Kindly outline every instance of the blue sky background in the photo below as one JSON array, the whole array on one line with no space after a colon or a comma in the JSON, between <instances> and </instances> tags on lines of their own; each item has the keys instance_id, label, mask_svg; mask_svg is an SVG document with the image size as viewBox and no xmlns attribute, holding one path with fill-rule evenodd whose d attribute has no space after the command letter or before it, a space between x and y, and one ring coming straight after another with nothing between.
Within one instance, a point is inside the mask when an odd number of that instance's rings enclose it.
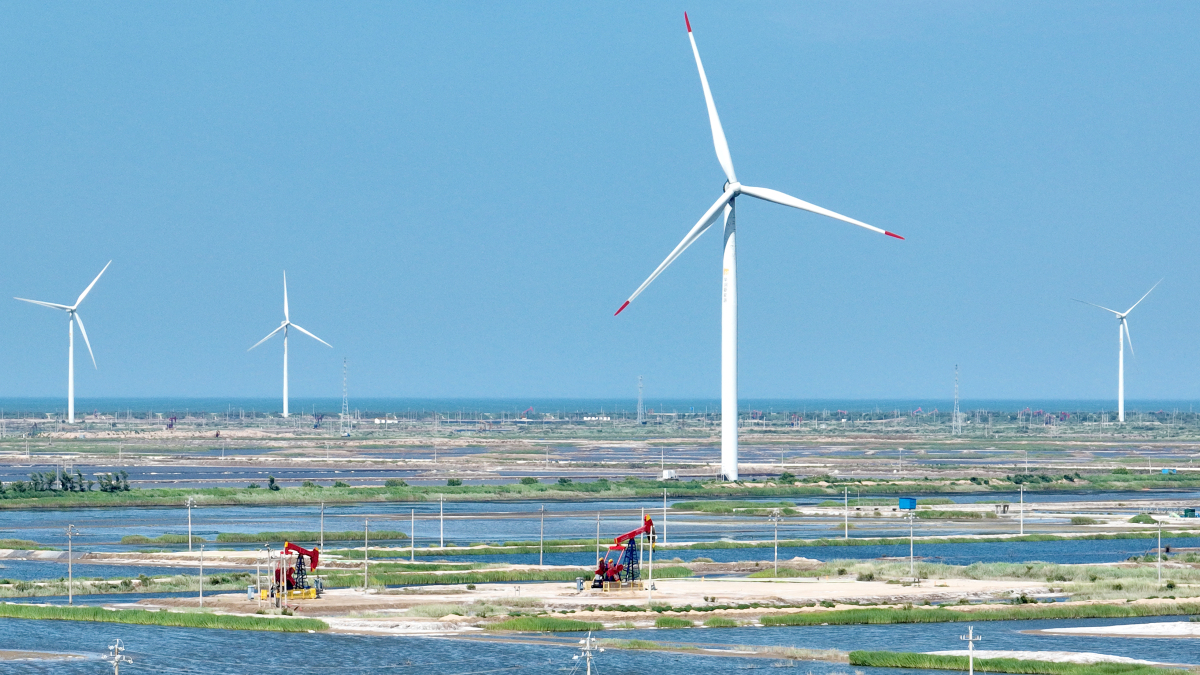
<instances>
[{"instance_id":1,"label":"blue sky background","mask_svg":"<svg viewBox=\"0 0 1200 675\"><path fill-rule=\"evenodd\" d=\"M739 201L741 392L748 398L949 398L955 362L961 365L964 397L1115 398L1116 321L1073 296L1123 310L1162 276L1166 280L1130 318L1137 358L1127 364L1129 398L1200 399L1197 137L1200 6L1193 3L752 3L731 12L727 3L627 5L320 3L10 3L0 6L0 294L70 303L109 258L115 262L81 308L101 369L77 368L77 393L82 396L275 396L279 389L280 343L245 351L281 320L281 271L288 270L292 318L336 347L292 337L292 391L297 396L339 397L341 358L350 359L352 393L365 396L626 397L644 374L649 396L718 396L720 235L708 233L617 319L611 314L675 245L723 185L681 13L688 9L741 181L775 188L907 236L903 243L791 209L745 199ZM0 302L0 397L65 395L65 315L8 300Z\"/></svg>"}]
</instances>

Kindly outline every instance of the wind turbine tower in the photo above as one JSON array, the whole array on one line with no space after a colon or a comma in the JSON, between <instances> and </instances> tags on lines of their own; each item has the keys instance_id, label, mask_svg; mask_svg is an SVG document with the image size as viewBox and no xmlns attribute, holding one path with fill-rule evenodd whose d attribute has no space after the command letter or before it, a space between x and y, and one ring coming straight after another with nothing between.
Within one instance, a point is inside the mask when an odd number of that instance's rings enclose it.
<instances>
[{"instance_id":1,"label":"wind turbine tower","mask_svg":"<svg viewBox=\"0 0 1200 675\"><path fill-rule=\"evenodd\" d=\"M952 423L952 432L955 436L961 434L961 418L959 404L959 373L957 364L956 363L955 373L954 401Z\"/></svg>"},{"instance_id":2,"label":"wind turbine tower","mask_svg":"<svg viewBox=\"0 0 1200 675\"><path fill-rule=\"evenodd\" d=\"M637 415L637 423L642 425L645 421L645 411L643 395L643 378L639 374L638 383L638 392Z\"/></svg>"},{"instance_id":3,"label":"wind turbine tower","mask_svg":"<svg viewBox=\"0 0 1200 675\"><path fill-rule=\"evenodd\" d=\"M77 322L79 329L87 347L94 366L98 369L83 322L77 311L79 306L111 263L111 259L71 306L21 298L14 299L67 312L69 319L68 379L68 423L74 424L75 420L74 409L74 327Z\"/></svg>"},{"instance_id":4,"label":"wind turbine tower","mask_svg":"<svg viewBox=\"0 0 1200 675\"><path fill-rule=\"evenodd\" d=\"M1118 321L1119 350L1118 361L1118 422L1125 423L1124 398L1124 343L1128 338L1130 351L1134 354L1131 337L1127 323L1127 315L1161 283L1162 278L1155 285L1125 312L1120 312L1088 302L1076 299L1075 301L1105 310L1115 315Z\"/></svg>"},{"instance_id":5,"label":"wind turbine tower","mask_svg":"<svg viewBox=\"0 0 1200 675\"><path fill-rule=\"evenodd\" d=\"M669 255L617 310L618 315L635 299L679 256L722 216L724 220L724 238L722 263L721 314L721 473L725 480L738 480L737 335L737 296L735 226L735 202L737 197L744 195L821 215L902 240L900 235L861 222L772 189L740 184L735 174L730 152L686 12L685 21L705 100L713 140L718 161L727 179L721 194Z\"/></svg>"},{"instance_id":6,"label":"wind turbine tower","mask_svg":"<svg viewBox=\"0 0 1200 675\"><path fill-rule=\"evenodd\" d=\"M282 416L286 419L289 415L288 363L288 337L289 329L293 328L331 348L331 345L298 325L290 322L286 278L286 271L283 275L284 297L283 309L284 313L284 319L278 327L257 343L251 347L248 351L252 350L266 341L278 332L283 331L283 367Z\"/></svg>"}]
</instances>

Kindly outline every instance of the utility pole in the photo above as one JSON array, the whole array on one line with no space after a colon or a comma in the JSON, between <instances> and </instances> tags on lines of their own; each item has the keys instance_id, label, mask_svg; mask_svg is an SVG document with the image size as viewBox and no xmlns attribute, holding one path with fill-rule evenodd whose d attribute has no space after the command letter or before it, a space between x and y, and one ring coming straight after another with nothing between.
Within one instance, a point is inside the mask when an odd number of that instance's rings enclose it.
<instances>
[{"instance_id":1,"label":"utility pole","mask_svg":"<svg viewBox=\"0 0 1200 675\"><path fill-rule=\"evenodd\" d=\"M203 556L204 552L204 546L202 543L200 547L199 572L199 607L203 609L203 585L204 581L203 564L204 560Z\"/></svg>"},{"instance_id":2,"label":"utility pole","mask_svg":"<svg viewBox=\"0 0 1200 675\"><path fill-rule=\"evenodd\" d=\"M643 424L645 421L645 410L643 396L643 379L641 375L639 375L638 382L638 393L637 416L637 424Z\"/></svg>"},{"instance_id":3,"label":"utility pole","mask_svg":"<svg viewBox=\"0 0 1200 675\"><path fill-rule=\"evenodd\" d=\"M117 639L114 644L109 646L110 654L103 660L112 662L114 669L114 675L119 675L119 667L121 663L130 663L134 662L131 658L123 655L125 648L121 640Z\"/></svg>"},{"instance_id":4,"label":"utility pole","mask_svg":"<svg viewBox=\"0 0 1200 675\"><path fill-rule=\"evenodd\" d=\"M73 557L72 544L72 537L79 534L78 529L73 525L69 524L66 529L66 533L68 537L68 592L69 604L73 604L73 574L72 561Z\"/></svg>"},{"instance_id":5,"label":"utility pole","mask_svg":"<svg viewBox=\"0 0 1200 675\"><path fill-rule=\"evenodd\" d=\"M778 525L781 518L781 513L779 509L774 509L769 519L774 524L774 576L778 578Z\"/></svg>"},{"instance_id":6,"label":"utility pole","mask_svg":"<svg viewBox=\"0 0 1200 675\"><path fill-rule=\"evenodd\" d=\"M369 586L368 568L369 564L369 519L364 519L364 593L368 590Z\"/></svg>"},{"instance_id":7,"label":"utility pole","mask_svg":"<svg viewBox=\"0 0 1200 675\"><path fill-rule=\"evenodd\" d=\"M343 437L349 437L351 423L348 408L347 381L347 362L345 358L343 360L343 396L342 405L339 418L339 434Z\"/></svg>"},{"instance_id":8,"label":"utility pole","mask_svg":"<svg viewBox=\"0 0 1200 675\"><path fill-rule=\"evenodd\" d=\"M1158 548L1157 571L1157 579L1160 586L1162 582L1162 536L1162 522L1161 518L1158 522Z\"/></svg>"},{"instance_id":9,"label":"utility pole","mask_svg":"<svg viewBox=\"0 0 1200 675\"><path fill-rule=\"evenodd\" d=\"M544 565L544 517L545 509L543 504L540 509L540 520L539 543L539 566Z\"/></svg>"},{"instance_id":10,"label":"utility pole","mask_svg":"<svg viewBox=\"0 0 1200 675\"><path fill-rule=\"evenodd\" d=\"M573 657L576 660L583 658L586 664L586 668L585 675L592 675L592 671L593 651L603 652L605 648L599 647L599 640L592 637L590 630L586 639L580 639L579 644L583 646L580 654Z\"/></svg>"},{"instance_id":11,"label":"utility pole","mask_svg":"<svg viewBox=\"0 0 1200 675\"><path fill-rule=\"evenodd\" d=\"M848 539L848 486L844 486L844 539Z\"/></svg>"},{"instance_id":12,"label":"utility pole","mask_svg":"<svg viewBox=\"0 0 1200 675\"><path fill-rule=\"evenodd\" d=\"M444 496L439 495L439 547L444 549Z\"/></svg>"},{"instance_id":13,"label":"utility pole","mask_svg":"<svg viewBox=\"0 0 1200 675\"><path fill-rule=\"evenodd\" d=\"M965 636L960 636L960 640L968 641L969 672L968 675L973 675L973 646L975 642L982 640L982 636L973 635L973 626L968 626L968 634Z\"/></svg>"},{"instance_id":14,"label":"utility pole","mask_svg":"<svg viewBox=\"0 0 1200 675\"><path fill-rule=\"evenodd\" d=\"M909 512L910 528L910 574L913 577L914 583L918 580L915 572L914 541L913 527L915 518L915 512Z\"/></svg>"},{"instance_id":15,"label":"utility pole","mask_svg":"<svg viewBox=\"0 0 1200 675\"><path fill-rule=\"evenodd\" d=\"M959 402L959 373L958 366L956 363L955 370L954 401L952 424L952 435L961 435L961 422Z\"/></svg>"},{"instance_id":16,"label":"utility pole","mask_svg":"<svg viewBox=\"0 0 1200 675\"><path fill-rule=\"evenodd\" d=\"M1020 505L1019 509L1020 533L1022 536L1024 533L1023 523L1024 519L1024 503L1023 498L1024 488L1023 483L1020 486Z\"/></svg>"},{"instance_id":17,"label":"utility pole","mask_svg":"<svg viewBox=\"0 0 1200 675\"><path fill-rule=\"evenodd\" d=\"M662 537L662 541L665 545L667 541L667 489L664 487L663 496L663 509L662 530L663 528Z\"/></svg>"},{"instance_id":18,"label":"utility pole","mask_svg":"<svg viewBox=\"0 0 1200 675\"><path fill-rule=\"evenodd\" d=\"M195 503L194 497L188 497L186 504L188 511L188 547L189 553L192 552L192 524L191 511Z\"/></svg>"}]
</instances>

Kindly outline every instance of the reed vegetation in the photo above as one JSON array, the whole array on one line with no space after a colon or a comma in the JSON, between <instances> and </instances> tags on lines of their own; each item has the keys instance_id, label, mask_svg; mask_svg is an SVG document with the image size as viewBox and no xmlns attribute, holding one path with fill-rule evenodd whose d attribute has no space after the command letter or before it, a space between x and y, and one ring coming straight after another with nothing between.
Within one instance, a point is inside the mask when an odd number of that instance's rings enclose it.
<instances>
[{"instance_id":1,"label":"reed vegetation","mask_svg":"<svg viewBox=\"0 0 1200 675\"><path fill-rule=\"evenodd\" d=\"M1159 667L1139 664L1107 663L1079 664L1005 658L976 659L974 663L977 672L1014 673L1048 675L1187 675L1188 671L1179 669ZM856 666L966 671L969 657L904 652L852 651L849 655L849 665Z\"/></svg>"},{"instance_id":2,"label":"reed vegetation","mask_svg":"<svg viewBox=\"0 0 1200 675\"><path fill-rule=\"evenodd\" d=\"M1200 603L1157 603L1153 604L1100 604L1080 605L1038 604L991 607L969 611L960 611L941 608L908 608L902 609L870 608L770 615L763 615L759 621L764 625L787 626L887 624L1048 619L1122 618L1156 616L1185 615L1200 612Z\"/></svg>"},{"instance_id":3,"label":"reed vegetation","mask_svg":"<svg viewBox=\"0 0 1200 675\"><path fill-rule=\"evenodd\" d=\"M695 624L690 620L668 616L660 616L655 619L655 628L671 629L693 628Z\"/></svg>"},{"instance_id":4,"label":"reed vegetation","mask_svg":"<svg viewBox=\"0 0 1200 675\"><path fill-rule=\"evenodd\" d=\"M316 531L283 531L281 532L235 533L218 533L216 541L220 543L236 543L289 542L316 542L321 540L321 533ZM341 542L352 541L362 541L364 537L364 532L360 530L350 531L324 531L324 540ZM369 532L369 542L382 541L406 540L410 537L405 532L390 530L378 530Z\"/></svg>"},{"instance_id":5,"label":"reed vegetation","mask_svg":"<svg viewBox=\"0 0 1200 675\"><path fill-rule=\"evenodd\" d=\"M438 573L409 573L369 570L370 581L373 586L447 585L549 581L574 581L578 576L589 580L593 574L590 568L558 569L484 570ZM326 576L326 585L330 587L359 587L363 581L361 573L339 571ZM659 578L678 578L690 576L692 571L685 567L672 566L654 569L654 577Z\"/></svg>"},{"instance_id":6,"label":"reed vegetation","mask_svg":"<svg viewBox=\"0 0 1200 675\"><path fill-rule=\"evenodd\" d=\"M255 630L291 632L325 631L330 627L324 622L316 619L284 617L226 615L198 612L180 612L133 610L111 610L99 607L81 607L0 603L0 617L42 620L66 620L166 626L193 628L208 628L232 630Z\"/></svg>"},{"instance_id":7,"label":"reed vegetation","mask_svg":"<svg viewBox=\"0 0 1200 675\"><path fill-rule=\"evenodd\" d=\"M537 616L535 617L516 617L488 625L487 630L530 632L561 632L598 631L603 629L603 625L599 623L549 617Z\"/></svg>"}]
</instances>

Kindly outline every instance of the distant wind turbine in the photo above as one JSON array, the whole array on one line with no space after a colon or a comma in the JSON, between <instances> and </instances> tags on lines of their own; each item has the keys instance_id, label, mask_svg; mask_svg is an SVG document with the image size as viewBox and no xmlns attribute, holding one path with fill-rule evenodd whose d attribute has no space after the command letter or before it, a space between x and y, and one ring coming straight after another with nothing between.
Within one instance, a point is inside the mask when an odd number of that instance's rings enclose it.
<instances>
[{"instance_id":1,"label":"distant wind turbine","mask_svg":"<svg viewBox=\"0 0 1200 675\"><path fill-rule=\"evenodd\" d=\"M290 322L286 278L286 271L283 275L284 289L284 302L283 306L284 318L281 325L249 349L249 351L262 344L282 330L283 334L283 403L282 416L286 418L289 414L288 403L289 399L288 386L288 334L289 328L293 328L331 348L331 345L298 325Z\"/></svg>"},{"instance_id":2,"label":"distant wind turbine","mask_svg":"<svg viewBox=\"0 0 1200 675\"><path fill-rule=\"evenodd\" d=\"M79 296L74 304L70 306L21 298L14 299L42 306L66 311L69 317L68 385L68 423L75 423L74 408L74 324L78 323L80 331L93 361L94 368L98 369L83 322L77 311L79 306L111 263L111 259L96 277Z\"/></svg>"},{"instance_id":3,"label":"distant wind turbine","mask_svg":"<svg viewBox=\"0 0 1200 675\"><path fill-rule=\"evenodd\" d=\"M1132 342L1127 323L1127 315L1161 283L1161 279L1154 286L1127 310L1123 313L1085 301L1075 299L1075 301L1105 310L1115 315L1118 320L1119 348L1118 369L1118 422L1125 422L1124 389L1124 342L1128 337L1130 352L1134 353Z\"/></svg>"},{"instance_id":4,"label":"distant wind turbine","mask_svg":"<svg viewBox=\"0 0 1200 675\"><path fill-rule=\"evenodd\" d=\"M620 313L636 298L679 256L711 226L723 212L724 218L724 240L722 297L721 470L726 480L738 480L737 344L737 300L735 226L735 200L741 194L822 215L899 239L904 237L831 211L769 188L743 186L736 178L729 149L686 13L685 20L705 99L717 158L727 178L720 196L669 255L621 306L615 314Z\"/></svg>"}]
</instances>

